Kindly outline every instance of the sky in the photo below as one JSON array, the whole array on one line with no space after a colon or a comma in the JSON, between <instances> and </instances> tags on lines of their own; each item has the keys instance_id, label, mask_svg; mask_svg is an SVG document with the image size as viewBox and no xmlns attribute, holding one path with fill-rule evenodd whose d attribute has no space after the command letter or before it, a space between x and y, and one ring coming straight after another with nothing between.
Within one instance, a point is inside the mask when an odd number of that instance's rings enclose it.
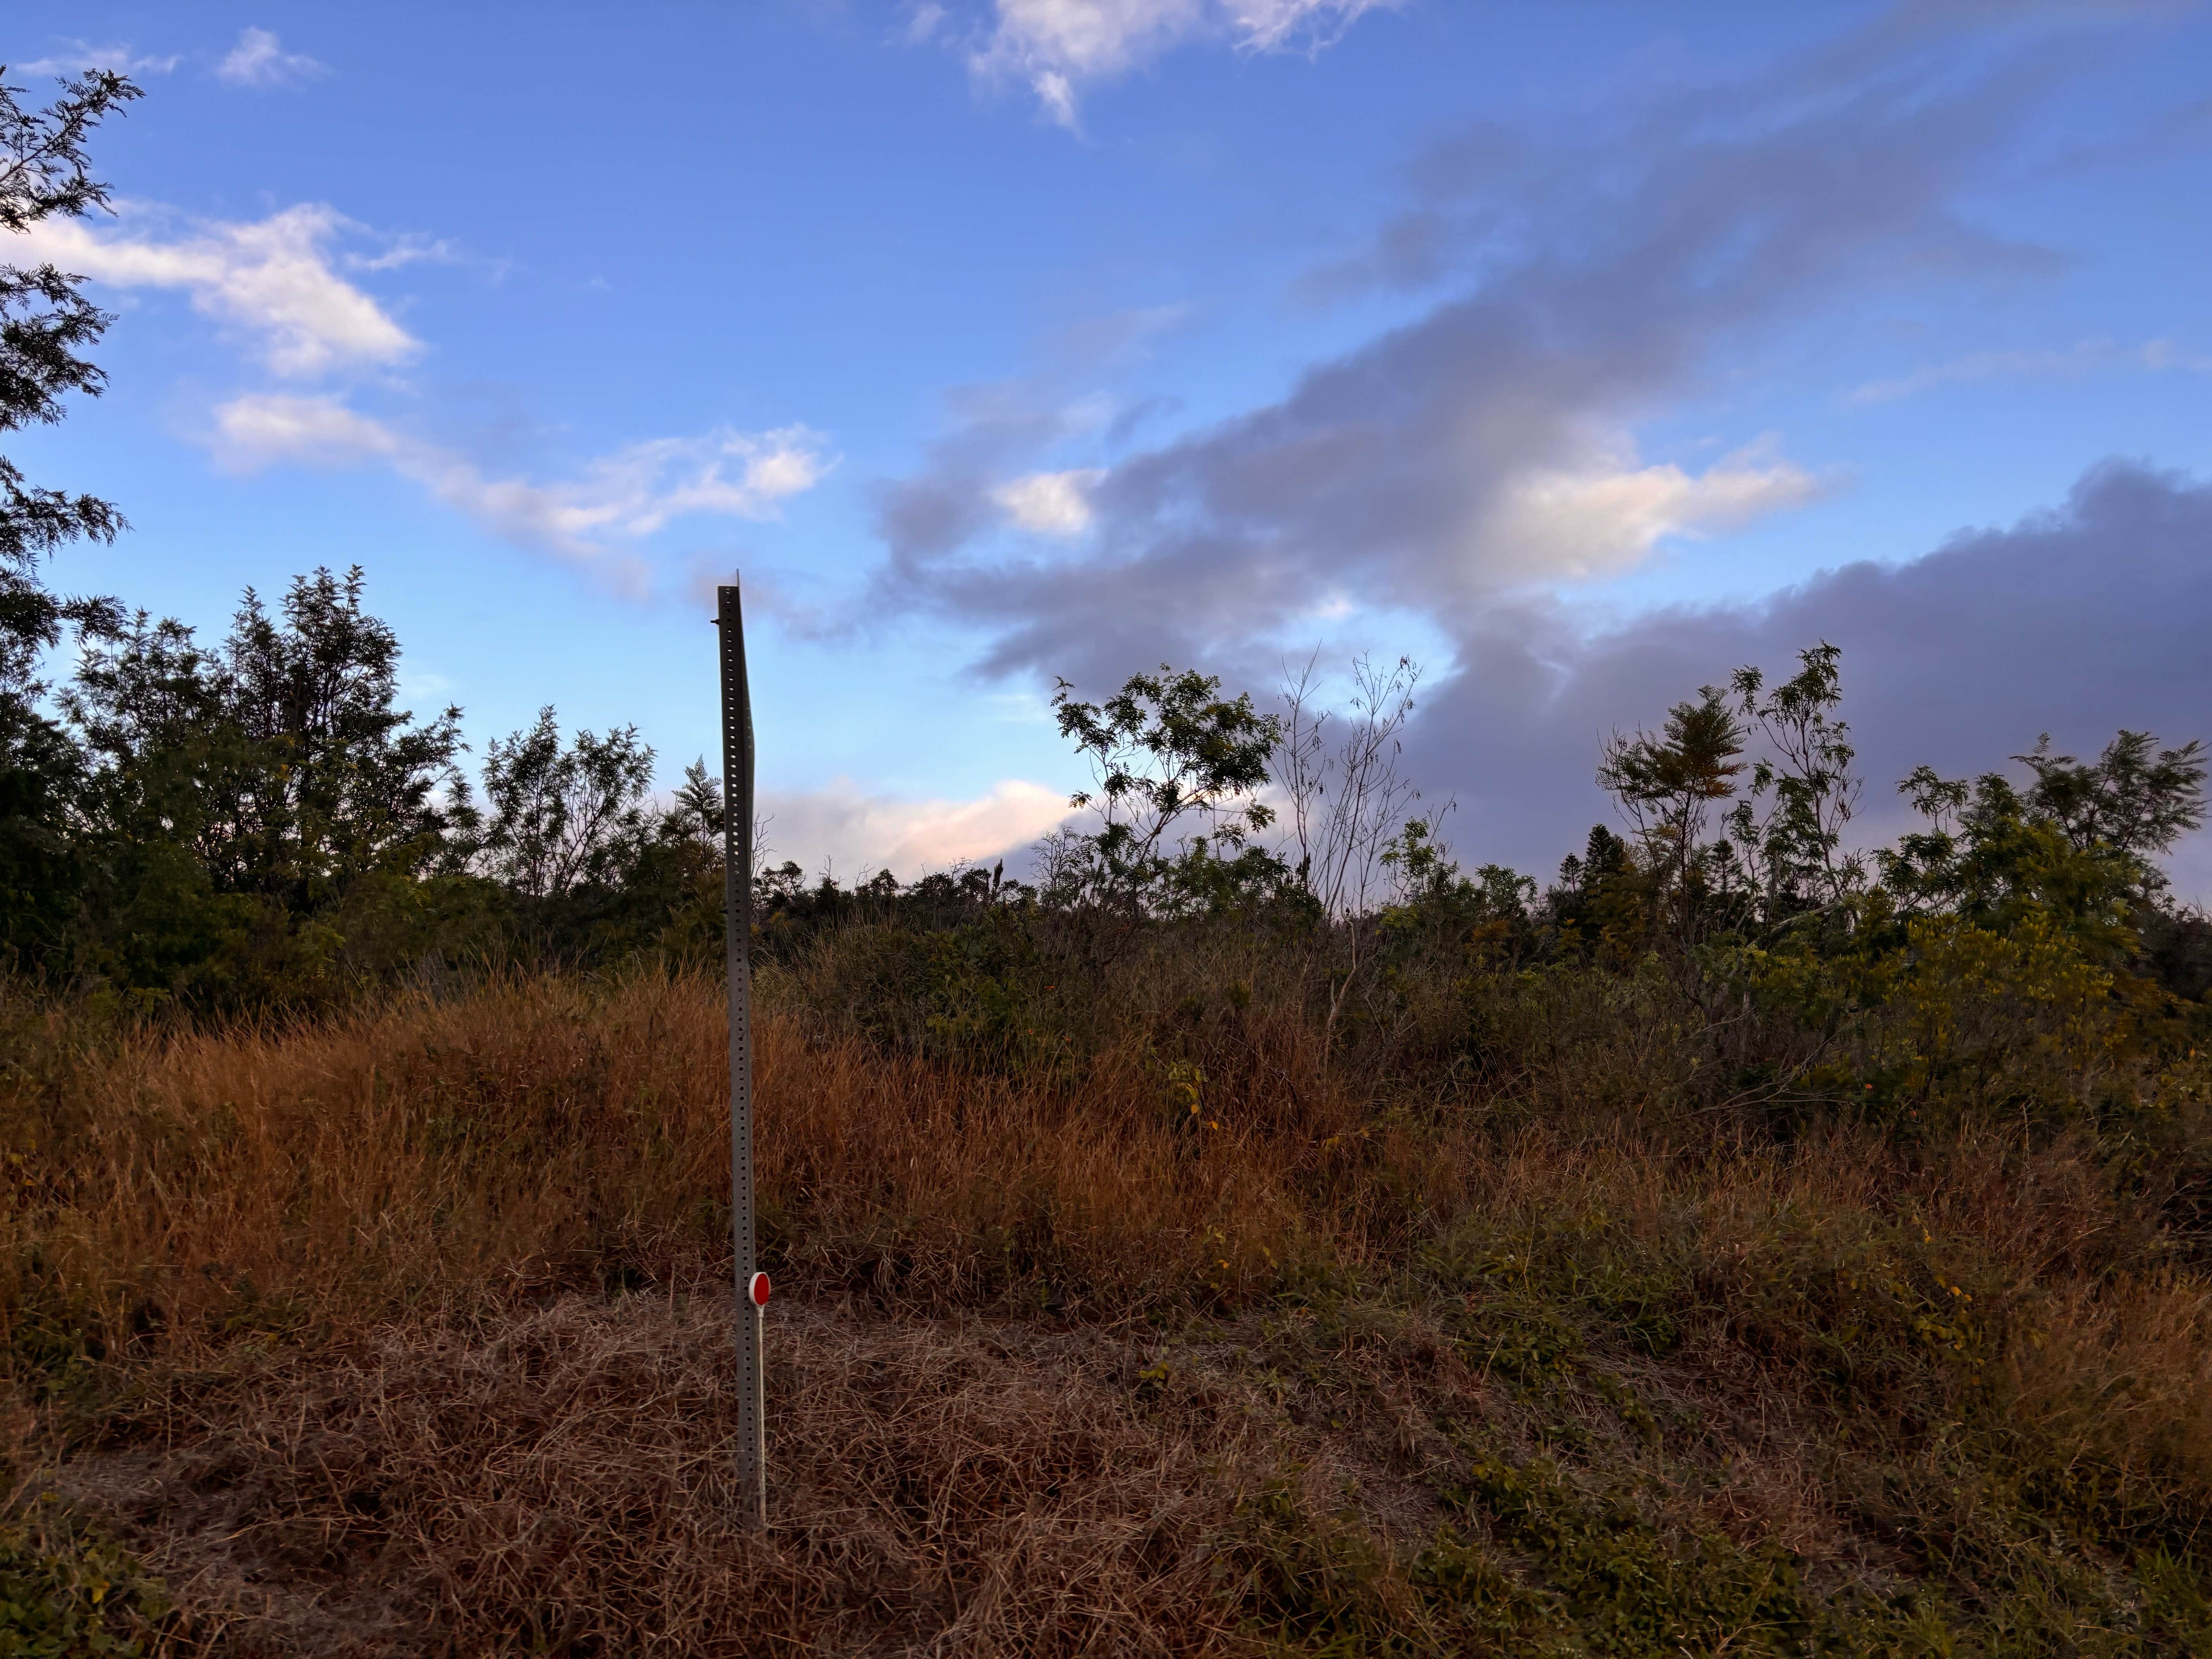
<instances>
[{"instance_id":1,"label":"sky","mask_svg":"<svg viewBox=\"0 0 2212 1659\"><path fill-rule=\"evenodd\" d=\"M552 703L569 728L636 724L669 781L718 744L712 589L743 573L769 842L811 870L921 872L1018 852L1057 823L1086 777L1050 717L1058 678L1091 696L1164 661L1267 698L1310 657L1336 692L1361 653L1422 666L1405 762L1461 858L1547 873L1609 810L1593 780L1600 744L1746 662L1779 674L1819 641L1838 644L1872 838L1903 827L1892 785L1916 763L1978 773L2037 740L2091 754L2121 726L2212 738L2212 18L2179 3L1480 4L1469 0L757 0L708 5L112 5L15 8L0 52L29 94L88 64L127 69L149 94L94 141L114 214L46 224L0 257L81 271L117 319L99 354L110 389L9 451L33 482L115 500L133 526L112 547L65 551L52 577L220 634L243 591L356 562L401 641L410 706L460 705L476 754ZM2212 844L2195 837L2175 857L2182 891L2212 895Z\"/></svg>"}]
</instances>

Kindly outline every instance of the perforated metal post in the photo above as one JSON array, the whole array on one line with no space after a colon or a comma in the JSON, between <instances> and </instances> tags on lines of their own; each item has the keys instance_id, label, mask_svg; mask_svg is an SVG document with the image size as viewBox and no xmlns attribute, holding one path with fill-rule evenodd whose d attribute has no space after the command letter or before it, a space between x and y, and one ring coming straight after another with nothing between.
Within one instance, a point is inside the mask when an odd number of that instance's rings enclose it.
<instances>
[{"instance_id":1,"label":"perforated metal post","mask_svg":"<svg viewBox=\"0 0 2212 1659\"><path fill-rule=\"evenodd\" d=\"M767 1517L763 1364L764 1305L752 1293L756 1271L753 1165L753 1122L749 966L755 754L739 590L735 585L718 587L725 795L726 907L727 945L732 1198L739 1410L738 1488L749 1522L764 1527Z\"/></svg>"}]
</instances>

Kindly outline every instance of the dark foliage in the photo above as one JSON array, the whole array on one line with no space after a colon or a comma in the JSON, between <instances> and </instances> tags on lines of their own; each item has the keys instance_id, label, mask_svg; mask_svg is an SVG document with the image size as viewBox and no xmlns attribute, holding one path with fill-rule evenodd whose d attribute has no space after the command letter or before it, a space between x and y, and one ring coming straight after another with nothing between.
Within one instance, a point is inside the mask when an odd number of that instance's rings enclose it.
<instances>
[{"instance_id":1,"label":"dark foliage","mask_svg":"<svg viewBox=\"0 0 2212 1659\"><path fill-rule=\"evenodd\" d=\"M0 696L23 697L29 693L40 652L55 643L66 624L97 627L113 621L111 602L59 599L42 586L37 569L45 555L81 537L110 542L125 523L114 505L91 495L32 485L12 462L0 455ZM84 356L114 319L83 296L83 278L46 264L27 267L0 263L0 434L61 420L70 392L97 397L104 387L105 374ZM18 88L0 82L0 229L19 233L52 216L81 216L106 206L110 191L88 172L88 140L103 118L142 94L130 81L109 71L95 70L64 82L61 95L46 109L25 109Z\"/></svg>"}]
</instances>

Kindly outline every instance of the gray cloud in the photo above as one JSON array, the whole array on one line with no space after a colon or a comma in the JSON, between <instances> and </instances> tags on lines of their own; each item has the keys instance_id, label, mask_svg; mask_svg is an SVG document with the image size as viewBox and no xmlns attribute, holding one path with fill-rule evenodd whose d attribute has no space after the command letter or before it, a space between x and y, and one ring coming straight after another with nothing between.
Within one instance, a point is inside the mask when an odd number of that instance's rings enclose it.
<instances>
[{"instance_id":1,"label":"gray cloud","mask_svg":"<svg viewBox=\"0 0 2212 1659\"><path fill-rule=\"evenodd\" d=\"M1410 734L1409 765L1431 799L1458 799L1449 834L1468 856L1548 873L1608 807L1592 779L1601 740L1747 662L1786 672L1797 650L1826 639L1844 647L1847 704L1869 784L1863 829L1875 840L1902 827L1893 783L1921 761L1959 775L2000 765L2047 729L2062 746L2092 754L2123 724L2177 740L2212 733L2212 488L2121 463L2085 476L2063 507L2006 529L1966 534L1906 564L1851 564L1749 605L1663 610L1598 631L1565 594L1631 562L1668 532L1717 526L1804 498L1821 480L1756 447L1696 474L1644 464L1627 435L1638 421L1681 402L1775 327L1886 284L2048 272L2058 257L1984 234L1957 204L2023 151L2022 129L2115 8L1957 3L1897 8L1864 29L1747 82L1654 94L1595 133L1475 127L1413 161L1406 210L1303 287L1305 296L1436 295L1418 319L1304 374L1280 401L1137 453L1071 453L1068 425L994 404L966 418L917 476L884 487L878 517L888 554L878 599L947 616L986 634L982 672L1061 672L1091 688L1166 657L1263 689L1285 644L1310 641L1330 601L1425 617L1452 643L1453 672L1432 688ZM1081 533L1023 539L993 502L1012 474L1090 466ZM2184 891L2212 894L2212 842L2199 836L2176 863Z\"/></svg>"},{"instance_id":2,"label":"gray cloud","mask_svg":"<svg viewBox=\"0 0 2212 1659\"><path fill-rule=\"evenodd\" d=\"M1064 408L1040 395L1042 389L1008 385L963 387L952 395L955 429L932 447L927 466L916 476L878 485L875 503L878 530L904 566L919 570L950 556L987 532L997 515L990 490L1025 458L1067 434L1073 422Z\"/></svg>"},{"instance_id":3,"label":"gray cloud","mask_svg":"<svg viewBox=\"0 0 2212 1659\"><path fill-rule=\"evenodd\" d=\"M1836 293L1938 274L2045 269L2055 257L1982 234L1954 207L2064 67L2051 39L1974 38L1974 51L1912 10L1744 84L1699 86L1650 98L1594 136L1480 131L1437 149L1411 169L1413 203L1365 254L1325 274L1334 289L1458 287L1423 317L1306 374L1280 402L1102 466L1085 533L1053 542L1015 537L993 507L992 489L1066 432L990 411L963 423L921 473L884 488L878 524L890 553L879 597L979 625L992 637L984 671L1044 670L1091 681L1166 655L1226 663L1303 630L1333 602L1425 612L1456 637L1477 638L1515 595L1618 572L1668 534L1721 527L1808 499L1823 480L1773 452L1737 456L1701 474L1644 463L1629 435L1636 421L1695 391L1724 349Z\"/></svg>"},{"instance_id":4,"label":"gray cloud","mask_svg":"<svg viewBox=\"0 0 2212 1659\"><path fill-rule=\"evenodd\" d=\"M2122 726L2151 729L2170 743L2212 733L2212 486L2134 465L2112 463L2083 477L2063 507L2006 529L1966 533L1904 565L1850 564L1749 606L1660 611L1587 638L1559 608L1499 611L1468 640L1463 666L1421 709L1408 746L1409 764L1433 798L1453 792L1461 804L1451 836L1468 855L1547 873L1608 809L1593 779L1600 743L1615 726L1656 726L1668 706L1746 662L1786 672L1798 650L1825 640L1842 647L1846 708L1868 782L1864 829L1881 839L1903 823L1891 786L1922 761L1954 776L1998 768L2048 730L2062 749L2093 754ZM2181 851L2174 872L2184 891L2212 895L2212 844L2200 836Z\"/></svg>"}]
</instances>

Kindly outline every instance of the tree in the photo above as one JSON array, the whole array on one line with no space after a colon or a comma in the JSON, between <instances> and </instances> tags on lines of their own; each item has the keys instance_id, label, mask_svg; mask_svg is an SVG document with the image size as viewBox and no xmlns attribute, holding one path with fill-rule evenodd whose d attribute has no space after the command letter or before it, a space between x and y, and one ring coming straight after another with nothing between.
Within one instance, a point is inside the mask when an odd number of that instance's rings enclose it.
<instances>
[{"instance_id":1,"label":"tree","mask_svg":"<svg viewBox=\"0 0 2212 1659\"><path fill-rule=\"evenodd\" d=\"M721 779L708 773L702 756L685 767L683 783L672 792L670 803L659 823L662 839L697 844L710 848L719 866L726 826L726 806ZM767 837L773 818L756 812L752 820L750 844L752 865L751 878L757 890L768 892L761 884L768 878L773 849Z\"/></svg>"},{"instance_id":2,"label":"tree","mask_svg":"<svg viewBox=\"0 0 2212 1659\"><path fill-rule=\"evenodd\" d=\"M1328 714L1315 708L1315 659L1284 686L1280 740L1273 757L1275 779L1289 805L1292 870L1298 884L1328 917L1360 917L1370 911L1385 843L1401 827L1404 810L1419 793L1397 770L1421 669L1406 656L1386 668L1363 656L1352 662L1350 706L1342 717L1343 738L1331 745Z\"/></svg>"},{"instance_id":3,"label":"tree","mask_svg":"<svg viewBox=\"0 0 2212 1659\"><path fill-rule=\"evenodd\" d=\"M283 894L298 909L313 911L365 870L397 866L412 873L434 854L454 815L438 793L458 794L460 710L451 705L424 726L395 706L399 647L391 627L363 609L364 573L356 566L341 579L325 568L294 580L275 618L249 589L225 646L224 690L228 713L262 759L236 805L240 847L230 878Z\"/></svg>"},{"instance_id":4,"label":"tree","mask_svg":"<svg viewBox=\"0 0 2212 1659\"><path fill-rule=\"evenodd\" d=\"M1865 888L1864 860L1844 842L1862 790L1847 724L1841 720L1840 649L1824 642L1800 652L1798 672L1771 688L1757 666L1737 668L1726 687L1704 686L1697 700L1675 705L1659 734L1615 735L1604 751L1597 781L1614 795L1636 836L1639 875L1649 889L1661 941L1686 948L1720 929L1796 925L1812 918L1851 915L1844 902ZM1706 840L1715 811L1733 800L1720 817L1721 836Z\"/></svg>"},{"instance_id":5,"label":"tree","mask_svg":"<svg viewBox=\"0 0 2212 1659\"><path fill-rule=\"evenodd\" d=\"M223 808L253 761L223 705L220 659L198 647L189 628L171 619L154 623L142 611L112 638L87 641L74 680L60 696L86 762L73 830L82 868L83 910L70 930L65 957L70 973L140 994L218 999L255 975L247 964L268 952L270 936L285 933L285 919L243 894L218 891L212 871L230 863L232 819Z\"/></svg>"},{"instance_id":6,"label":"tree","mask_svg":"<svg viewBox=\"0 0 2212 1659\"><path fill-rule=\"evenodd\" d=\"M2195 739L2177 749L2158 750L2151 733L2122 729L2094 763L2080 764L2073 756L2051 754L2050 734L2043 733L2033 752L2012 757L2029 767L2037 778L2026 797L2027 811L2055 824L2078 849L2100 845L2140 857L2166 852L2182 835L2203 827L2205 818L2203 788L2208 769L2204 744Z\"/></svg>"},{"instance_id":7,"label":"tree","mask_svg":"<svg viewBox=\"0 0 2212 1659\"><path fill-rule=\"evenodd\" d=\"M44 958L56 947L75 912L80 874L71 830L72 812L82 784L82 757L64 733L22 699L0 694L0 946L14 962L28 964Z\"/></svg>"},{"instance_id":8,"label":"tree","mask_svg":"<svg viewBox=\"0 0 2212 1659\"><path fill-rule=\"evenodd\" d=\"M98 497L30 485L13 462L0 455L0 695L27 700L40 653L57 642L64 623L100 627L117 618L113 601L58 599L39 579L39 564L53 550L81 537L111 542L125 524L115 506ZM0 434L60 422L66 411L65 394L100 395L106 374L81 353L98 342L114 319L84 297L82 276L62 272L49 262L27 267L0 264ZM46 109L26 109L18 100L22 89L0 82L0 231L21 234L54 215L79 217L107 205L110 187L92 178L85 144L101 120L143 94L129 79L104 70L62 82L62 95Z\"/></svg>"},{"instance_id":9,"label":"tree","mask_svg":"<svg viewBox=\"0 0 2212 1659\"><path fill-rule=\"evenodd\" d=\"M189 629L170 619L150 626L143 613L114 641L88 642L74 683L62 700L98 769L101 812L115 833L171 835L194 846L216 890L261 894L303 915L326 910L371 871L420 874L472 820L458 768L460 710L451 706L424 725L396 705L399 647L392 629L364 609L364 576L357 567L339 578L325 568L292 581L276 616L249 589L221 652L202 651Z\"/></svg>"},{"instance_id":10,"label":"tree","mask_svg":"<svg viewBox=\"0 0 2212 1659\"><path fill-rule=\"evenodd\" d=\"M1752 763L1749 791L1727 817L1728 833L1767 921L1784 921L1836 906L1864 886L1864 860L1843 844L1863 785L1851 769L1855 756L1847 726L1835 713L1840 705L1839 648L1825 642L1800 653L1800 672L1769 690L1757 667L1741 667L1730 678L1739 717L1747 730L1765 737L1769 751Z\"/></svg>"},{"instance_id":11,"label":"tree","mask_svg":"<svg viewBox=\"0 0 2212 1659\"><path fill-rule=\"evenodd\" d=\"M703 841L719 840L725 831L725 806L720 779L708 775L702 756L686 766L684 783L674 790L668 815L668 827L672 834Z\"/></svg>"},{"instance_id":12,"label":"tree","mask_svg":"<svg viewBox=\"0 0 2212 1659\"><path fill-rule=\"evenodd\" d=\"M1675 704L1657 736L1639 731L1632 738L1616 732L1603 750L1596 781L1614 796L1640 843L1643 864L1669 924L1663 935L1681 946L1693 943L1705 929L1713 891L1728 884L1726 842L1716 848L1704 839L1715 805L1735 794L1747 736L1747 730L1720 687L1703 687L1697 700Z\"/></svg>"},{"instance_id":13,"label":"tree","mask_svg":"<svg viewBox=\"0 0 2212 1659\"><path fill-rule=\"evenodd\" d=\"M1425 821L1400 823L1403 812L1419 793L1398 771L1405 726L1411 715L1421 669L1407 657L1386 668L1363 656L1352 663L1350 705L1340 718L1343 737L1332 745L1329 714L1315 707L1316 653L1282 690L1281 735L1273 757L1273 775L1291 812L1289 848L1297 856L1290 875L1324 922L1317 939L1342 964L1329 974L1323 1044L1332 1045L1340 1017L1381 938L1374 902L1383 870L1394 870L1402 895L1408 881L1401 846L1414 848L1413 860L1437 860Z\"/></svg>"},{"instance_id":14,"label":"tree","mask_svg":"<svg viewBox=\"0 0 2212 1659\"><path fill-rule=\"evenodd\" d=\"M1273 811L1256 797L1269 778L1269 761L1281 733L1277 718L1255 713L1248 695L1222 699L1218 678L1163 665L1158 675L1133 674L1119 692L1098 706L1075 700L1071 683L1060 679L1053 701L1061 735L1073 738L1093 769L1097 787L1073 794L1071 805L1097 810L1104 827L1081 840L1081 857L1066 876L1079 892L1135 907L1217 902L1229 891L1280 873L1279 862L1246 842L1273 822ZM1194 835L1184 829L1194 819L1200 827Z\"/></svg>"},{"instance_id":15,"label":"tree","mask_svg":"<svg viewBox=\"0 0 2212 1659\"><path fill-rule=\"evenodd\" d=\"M39 711L38 661L69 624L95 632L114 627L120 611L112 599L57 598L40 580L40 564L55 549L81 537L111 542L125 524L113 505L95 496L32 486L13 461L0 454L0 944L16 956L37 958L52 948L73 908L77 874L69 820L82 773L81 757L64 734ZM106 377L83 354L113 320L83 297L82 278L44 264L27 267L0 262L0 434L63 419L67 393L100 394ZM20 234L52 216L80 216L106 204L109 187L92 177L85 145L101 118L142 94L126 78L102 70L63 82L61 95L46 109L27 109L0 66L0 231Z\"/></svg>"},{"instance_id":16,"label":"tree","mask_svg":"<svg viewBox=\"0 0 2212 1659\"><path fill-rule=\"evenodd\" d=\"M2204 822L2206 763L2200 742L2159 751L2148 733L2122 730L2094 763L2051 752L2047 736L2029 753L2013 757L2030 768L2036 781L2024 791L1999 772L1972 780L1945 780L1926 764L1917 768L1899 787L1927 823L1877 854L1885 885L1906 913L1957 915L1976 926L2003 933L2030 915L2047 915L2102 954L2127 955L2136 948L2141 924L2166 884L2150 860Z\"/></svg>"},{"instance_id":17,"label":"tree","mask_svg":"<svg viewBox=\"0 0 2212 1659\"><path fill-rule=\"evenodd\" d=\"M1568 854L1561 862L1559 883L1547 894L1547 907L1564 946L1571 955L1589 951L1612 966L1636 958L1643 951L1650 921L1645 878L1627 842L1601 823L1589 830L1583 854Z\"/></svg>"},{"instance_id":18,"label":"tree","mask_svg":"<svg viewBox=\"0 0 2212 1659\"><path fill-rule=\"evenodd\" d=\"M72 830L82 870L84 908L70 944L73 969L132 988L184 994L200 1001L319 996L354 969L404 958L447 933L452 888L423 879L456 868L476 822L457 768L459 709L422 723L396 704L398 647L390 628L364 611L362 574L319 571L295 580L274 615L249 591L225 641L204 648L183 623L140 614L111 639L89 639L60 702L85 757Z\"/></svg>"},{"instance_id":19,"label":"tree","mask_svg":"<svg viewBox=\"0 0 2212 1659\"><path fill-rule=\"evenodd\" d=\"M542 899L564 896L581 885L616 885L651 834L643 807L655 752L639 740L635 727L611 728L602 737L581 730L564 750L553 708L543 707L533 727L489 744L484 773L486 793L492 811L483 848L490 872L524 895Z\"/></svg>"}]
</instances>

